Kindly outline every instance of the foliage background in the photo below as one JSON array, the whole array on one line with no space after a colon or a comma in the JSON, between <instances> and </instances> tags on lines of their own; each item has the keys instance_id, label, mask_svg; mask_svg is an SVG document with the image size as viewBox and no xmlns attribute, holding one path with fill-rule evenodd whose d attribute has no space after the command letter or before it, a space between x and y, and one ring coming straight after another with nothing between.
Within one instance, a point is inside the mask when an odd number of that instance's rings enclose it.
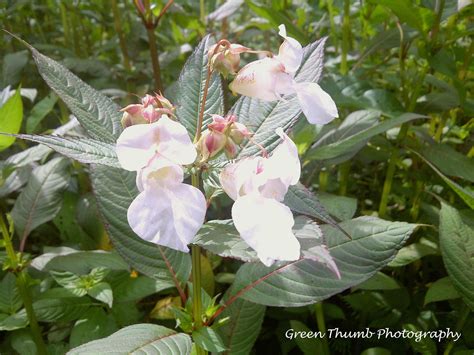
<instances>
[{"instance_id":1,"label":"foliage background","mask_svg":"<svg viewBox=\"0 0 474 355\"><path fill-rule=\"evenodd\" d=\"M330 353L471 353L474 346L474 318L470 312L474 303L473 193L474 172L472 74L472 5L458 11L457 1L346 1L273 1L205 1L175 1L153 30L158 47L161 79L167 97L174 98L178 76L188 56L206 33L251 47L275 51L280 42L275 28L283 22L292 36L306 44L328 35L324 70L321 86L332 95L339 109L340 119L323 129L311 127L301 120L292 133L300 151L304 168L302 182L314 191L328 211L339 219L375 214L386 219L422 224L388 267L368 281L316 305L293 308L267 307L253 352L290 353L325 351L325 343L315 340L289 341L283 336L287 328L321 330L323 314L326 328L354 329L381 328L425 330L449 328L463 331L463 338L456 343L434 341L329 339ZM39 316L50 353L60 353L94 339L105 337L124 326L136 323L154 322L175 328L168 310L175 294L164 280L161 284L133 271L115 254L98 257L94 250L113 250L96 208L87 165L59 158L48 159L42 147L21 155L31 145L19 139L0 153L2 161L1 212L22 215L20 199L33 169L55 166L57 177L44 217L33 227L24 251L33 257L72 248L85 251L81 256L57 258L53 264L44 259L41 271L30 269L36 301L50 302L65 292L83 292L83 284L106 288L73 304L47 305L48 313ZM124 106L156 88L150 57L149 35L131 1L44 1L6 1L0 4L0 27L20 36L43 53L63 64L86 82ZM0 35L2 77L0 88L23 89L22 110L16 109L21 133L48 133L69 121L70 111L42 80L28 50L10 35ZM2 273L0 304L2 328L1 353L35 353L29 330L21 322L4 324L8 316L17 314L22 305L12 273ZM203 264L207 266L206 289L211 294L224 293L241 263L208 255ZM425 117L386 130L382 124L405 113L416 113ZM215 217L228 218L228 202L219 199ZM101 266L79 280L68 279L70 273L87 274L101 257ZM158 16L165 4L155 0L153 13ZM230 108L235 98L226 91L225 107ZM0 130L5 131L5 112L0 112ZM453 270L456 260L464 262L462 269ZM355 137L352 144L340 144L347 137ZM21 237L21 222L15 232ZM21 238L14 238L17 249ZM1 145L10 144L2 137ZM371 127L380 129L366 132Z\"/></svg>"}]
</instances>

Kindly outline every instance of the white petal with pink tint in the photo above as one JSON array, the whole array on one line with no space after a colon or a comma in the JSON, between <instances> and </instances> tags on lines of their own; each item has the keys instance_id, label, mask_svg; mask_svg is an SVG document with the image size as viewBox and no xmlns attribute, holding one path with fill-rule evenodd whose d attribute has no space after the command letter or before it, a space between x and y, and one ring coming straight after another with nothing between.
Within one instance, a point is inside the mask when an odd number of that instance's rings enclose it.
<instances>
[{"instance_id":1,"label":"white petal with pink tint","mask_svg":"<svg viewBox=\"0 0 474 355\"><path fill-rule=\"evenodd\" d=\"M204 222L206 210L206 201L201 191L193 186L181 183L178 183L170 186L155 186L152 188L145 188L133 201L128 210L128 222L132 229L138 236L147 241L160 245L184 252L189 252L187 245L192 241L197 232L201 227Z\"/></svg>"},{"instance_id":2,"label":"white petal with pink tint","mask_svg":"<svg viewBox=\"0 0 474 355\"><path fill-rule=\"evenodd\" d=\"M148 161L155 155L155 145L158 132L157 131L157 123L151 124L138 124L125 128L118 139L116 145L116 151L118 159L121 165L125 170L136 171L147 165Z\"/></svg>"},{"instance_id":3,"label":"white petal with pink tint","mask_svg":"<svg viewBox=\"0 0 474 355\"><path fill-rule=\"evenodd\" d=\"M157 152L173 162L177 164L185 165L193 163L195 161L197 154L196 150L185 127L179 123L170 119L164 114L157 123L159 130L157 145Z\"/></svg>"},{"instance_id":4,"label":"white petal with pink tint","mask_svg":"<svg viewBox=\"0 0 474 355\"><path fill-rule=\"evenodd\" d=\"M279 25L279 35L285 39L281 45L279 49L279 53L276 58L284 64L286 72L294 74L297 71L301 64L303 56L303 49L300 43L295 39L291 37L287 36L285 25Z\"/></svg>"},{"instance_id":5,"label":"white petal with pink tint","mask_svg":"<svg viewBox=\"0 0 474 355\"><path fill-rule=\"evenodd\" d=\"M300 258L300 244L292 232L292 228L294 224L293 216L288 207L272 199L266 198L253 194L238 198L232 208L232 217L236 228L242 237L250 247L257 251L258 256L264 265L269 266L273 264L275 260L292 261Z\"/></svg>"},{"instance_id":6,"label":"white petal with pink tint","mask_svg":"<svg viewBox=\"0 0 474 355\"><path fill-rule=\"evenodd\" d=\"M299 102L303 112L310 123L317 124L326 124L330 122L335 118L338 117L338 111L335 103L328 93L326 93L317 83L299 83L295 84L295 88Z\"/></svg>"}]
</instances>

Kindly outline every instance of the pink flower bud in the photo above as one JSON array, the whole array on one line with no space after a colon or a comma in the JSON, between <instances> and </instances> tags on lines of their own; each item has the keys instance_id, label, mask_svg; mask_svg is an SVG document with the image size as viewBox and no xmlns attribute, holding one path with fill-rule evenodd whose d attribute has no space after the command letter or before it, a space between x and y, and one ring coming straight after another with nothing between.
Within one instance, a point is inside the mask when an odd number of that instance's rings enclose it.
<instances>
[{"instance_id":1,"label":"pink flower bud","mask_svg":"<svg viewBox=\"0 0 474 355\"><path fill-rule=\"evenodd\" d=\"M227 158L230 159L234 158L236 155L238 150L238 146L232 139L228 139L224 148L224 151Z\"/></svg>"},{"instance_id":2,"label":"pink flower bud","mask_svg":"<svg viewBox=\"0 0 474 355\"><path fill-rule=\"evenodd\" d=\"M246 126L238 122L233 122L231 126L229 137L237 144L240 144L245 138L249 138L251 136L251 132L248 130Z\"/></svg>"},{"instance_id":3,"label":"pink flower bud","mask_svg":"<svg viewBox=\"0 0 474 355\"><path fill-rule=\"evenodd\" d=\"M198 148L201 153L203 161L208 160L215 157L220 153L221 153L228 139L225 135L219 132L210 130L203 133L198 143Z\"/></svg>"},{"instance_id":4,"label":"pink flower bud","mask_svg":"<svg viewBox=\"0 0 474 355\"><path fill-rule=\"evenodd\" d=\"M239 70L240 60L240 54L245 52L250 51L250 49L241 45L237 44L229 44L231 45L220 44L217 49L217 44L209 48L208 54L209 60L212 70L215 70L219 72L226 78L229 74L235 74Z\"/></svg>"},{"instance_id":5,"label":"pink flower bud","mask_svg":"<svg viewBox=\"0 0 474 355\"><path fill-rule=\"evenodd\" d=\"M158 120L164 115L174 116L174 107L169 100L160 94L155 94L155 96L147 94L141 100L141 104L132 104L127 106L121 110L124 114L122 120L122 127L128 127L137 124L152 123Z\"/></svg>"}]
</instances>

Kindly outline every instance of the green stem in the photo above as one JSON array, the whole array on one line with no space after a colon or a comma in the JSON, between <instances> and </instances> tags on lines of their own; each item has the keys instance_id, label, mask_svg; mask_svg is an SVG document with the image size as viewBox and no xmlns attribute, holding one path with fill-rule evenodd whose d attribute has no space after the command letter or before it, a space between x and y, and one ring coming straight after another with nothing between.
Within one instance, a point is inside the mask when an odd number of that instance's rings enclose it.
<instances>
[{"instance_id":1,"label":"green stem","mask_svg":"<svg viewBox=\"0 0 474 355\"><path fill-rule=\"evenodd\" d=\"M321 334L325 334L327 330L326 328L324 315L323 310L323 304L324 303L320 302L315 304L315 312L318 329L321 333ZM328 342L326 337L322 338L321 338L323 345L323 351L322 355L328 355L330 354Z\"/></svg>"},{"instance_id":2,"label":"green stem","mask_svg":"<svg viewBox=\"0 0 474 355\"><path fill-rule=\"evenodd\" d=\"M33 307L32 300L28 284L28 280L26 271L22 270L15 274L18 287L27 315L31 332L39 355L47 354L46 347L42 337L41 332ZM8 257L10 260L11 266L14 271L18 268L20 261L13 248L11 237L2 214L0 216L0 227Z\"/></svg>"},{"instance_id":3,"label":"green stem","mask_svg":"<svg viewBox=\"0 0 474 355\"><path fill-rule=\"evenodd\" d=\"M350 44L350 0L344 0L344 9L342 29L342 49L340 69L341 74L344 75L348 73L348 69L347 58L349 50Z\"/></svg>"},{"instance_id":4,"label":"green stem","mask_svg":"<svg viewBox=\"0 0 474 355\"><path fill-rule=\"evenodd\" d=\"M327 6L329 15L330 27L331 36L334 44L336 54L338 51L338 41L336 28L334 19L335 15L333 4L333 0L327 0Z\"/></svg>"},{"instance_id":5,"label":"green stem","mask_svg":"<svg viewBox=\"0 0 474 355\"><path fill-rule=\"evenodd\" d=\"M461 315L456 325L456 332L460 332L464 326L465 323L469 315L470 311L469 307L465 304L463 304L463 308L461 311ZM443 354L445 355L449 355L451 351L454 346L454 342L452 339L448 344Z\"/></svg>"},{"instance_id":6,"label":"green stem","mask_svg":"<svg viewBox=\"0 0 474 355\"><path fill-rule=\"evenodd\" d=\"M205 6L205 2L204 0L200 0L200 19L203 24L205 24L206 16Z\"/></svg>"},{"instance_id":7,"label":"green stem","mask_svg":"<svg viewBox=\"0 0 474 355\"><path fill-rule=\"evenodd\" d=\"M61 14L61 20L62 22L65 46L69 48L71 41L71 36L70 29L67 16L67 12L65 6L63 2L59 2L59 6Z\"/></svg>"},{"instance_id":8,"label":"green stem","mask_svg":"<svg viewBox=\"0 0 474 355\"><path fill-rule=\"evenodd\" d=\"M339 195L345 196L347 193L347 191L349 176L351 164L350 160L345 162L339 166L339 183L340 181L339 188Z\"/></svg>"},{"instance_id":9,"label":"green stem","mask_svg":"<svg viewBox=\"0 0 474 355\"><path fill-rule=\"evenodd\" d=\"M328 182L329 178L329 174L327 170L324 169L320 171L319 176L319 191L321 192L325 192L327 189Z\"/></svg>"}]
</instances>

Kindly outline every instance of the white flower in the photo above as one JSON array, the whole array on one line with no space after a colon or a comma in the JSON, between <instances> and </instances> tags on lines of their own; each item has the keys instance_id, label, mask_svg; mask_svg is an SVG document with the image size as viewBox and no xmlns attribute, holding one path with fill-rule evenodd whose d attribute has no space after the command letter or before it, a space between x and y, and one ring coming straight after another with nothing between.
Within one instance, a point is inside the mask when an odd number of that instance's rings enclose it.
<instances>
[{"instance_id":1,"label":"white flower","mask_svg":"<svg viewBox=\"0 0 474 355\"><path fill-rule=\"evenodd\" d=\"M277 147L269 158L259 157L247 158L227 166L220 175L221 184L224 190L235 202L232 208L232 217L236 228L247 244L255 250L263 264L270 266L277 260L293 261L300 258L300 245L292 231L294 223L293 215L288 207L281 203L290 185L294 185L299 181L301 168L296 146L281 128L276 131L283 139L282 143Z\"/></svg>"},{"instance_id":2,"label":"white flower","mask_svg":"<svg viewBox=\"0 0 474 355\"><path fill-rule=\"evenodd\" d=\"M155 157L146 168L142 169L137 176L137 186L140 192L129 207L127 216L129 224L134 232L143 239L161 245L184 252L189 252L187 245L191 242L204 221L207 206L205 198L201 191L193 186L182 183L183 179L183 170L181 166L177 165L162 157Z\"/></svg>"},{"instance_id":3,"label":"white flower","mask_svg":"<svg viewBox=\"0 0 474 355\"><path fill-rule=\"evenodd\" d=\"M172 120L164 114L157 122L149 124L139 124L128 127L121 134L117 141L116 148L116 152L120 163L123 168L130 171L137 171L146 166L155 157L161 157L179 165L186 165L194 162L197 155L196 150L184 126L179 123Z\"/></svg>"},{"instance_id":4,"label":"white flower","mask_svg":"<svg viewBox=\"0 0 474 355\"><path fill-rule=\"evenodd\" d=\"M296 73L300 66L303 58L303 50L301 44L293 38L287 36L285 26L280 24L279 29L279 34L285 39L280 47L278 55L270 58L266 58L249 63L241 69L229 87L233 92L267 101L272 101L280 99L284 95L296 93L303 112L310 123L317 124L324 124L328 123L338 116L338 110L333 100L318 84L309 82L297 83L294 78Z\"/></svg>"}]
</instances>

